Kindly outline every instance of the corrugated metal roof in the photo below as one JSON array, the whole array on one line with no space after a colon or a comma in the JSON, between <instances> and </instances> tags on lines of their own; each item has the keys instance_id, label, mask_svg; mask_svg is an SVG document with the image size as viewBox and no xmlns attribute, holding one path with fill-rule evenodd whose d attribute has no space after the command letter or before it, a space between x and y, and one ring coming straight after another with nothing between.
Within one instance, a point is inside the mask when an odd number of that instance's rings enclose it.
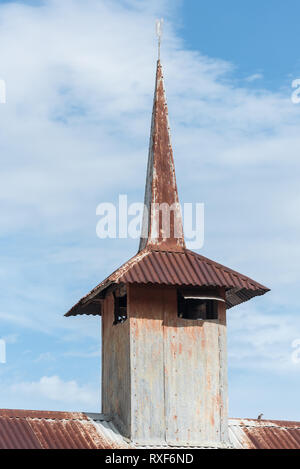
<instances>
[{"instance_id":1,"label":"corrugated metal roof","mask_svg":"<svg viewBox=\"0 0 300 469\"><path fill-rule=\"evenodd\" d=\"M0 449L121 449L138 448L136 446L127 442L118 431L109 417L101 414L93 414L61 412L15 410L0 410ZM300 449L300 422L278 421L270 420L236 419L229 419L229 435L231 447L237 449ZM166 445L160 448L167 448L170 446Z\"/></svg>"},{"instance_id":2,"label":"corrugated metal roof","mask_svg":"<svg viewBox=\"0 0 300 469\"><path fill-rule=\"evenodd\" d=\"M105 421L101 424L101 431L99 431L99 425L87 415L82 413L53 412L18 410L0 410L0 449L113 449L125 447L127 446L122 437L118 434L113 425L109 420Z\"/></svg>"},{"instance_id":3,"label":"corrugated metal roof","mask_svg":"<svg viewBox=\"0 0 300 469\"><path fill-rule=\"evenodd\" d=\"M152 249L145 249L139 253L122 266L78 302L66 315L67 316L82 314L92 314L96 315L100 314L100 309L98 305L91 304L90 301L112 284L128 284L133 283L178 286L203 287L214 287L225 288L227 308L230 308L254 297L266 293L269 289L248 277L211 260L203 256L186 249L182 252L156 251Z\"/></svg>"},{"instance_id":4,"label":"corrugated metal roof","mask_svg":"<svg viewBox=\"0 0 300 469\"><path fill-rule=\"evenodd\" d=\"M237 449L300 449L300 422L296 422L265 420L237 419L230 419L229 424L229 434L232 445Z\"/></svg>"}]
</instances>

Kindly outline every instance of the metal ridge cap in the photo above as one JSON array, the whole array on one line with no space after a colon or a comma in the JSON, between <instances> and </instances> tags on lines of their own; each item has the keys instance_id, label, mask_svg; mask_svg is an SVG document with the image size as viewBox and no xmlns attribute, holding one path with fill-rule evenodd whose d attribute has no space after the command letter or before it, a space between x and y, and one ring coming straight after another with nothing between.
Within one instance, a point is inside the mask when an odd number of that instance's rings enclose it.
<instances>
[{"instance_id":1,"label":"metal ridge cap","mask_svg":"<svg viewBox=\"0 0 300 469\"><path fill-rule=\"evenodd\" d=\"M295 429L300 430L300 422L296 421L271 420L266 419L262 420L247 418L242 419L236 418L229 418L228 423L229 427L233 427L233 426L237 427L252 428L274 428L291 429Z\"/></svg>"},{"instance_id":2,"label":"metal ridge cap","mask_svg":"<svg viewBox=\"0 0 300 469\"><path fill-rule=\"evenodd\" d=\"M13 419L20 419L43 420L56 420L75 421L73 420L82 421L87 421L88 419L84 412L71 412L59 411L37 410L15 409L0 409L0 419L4 418Z\"/></svg>"}]
</instances>

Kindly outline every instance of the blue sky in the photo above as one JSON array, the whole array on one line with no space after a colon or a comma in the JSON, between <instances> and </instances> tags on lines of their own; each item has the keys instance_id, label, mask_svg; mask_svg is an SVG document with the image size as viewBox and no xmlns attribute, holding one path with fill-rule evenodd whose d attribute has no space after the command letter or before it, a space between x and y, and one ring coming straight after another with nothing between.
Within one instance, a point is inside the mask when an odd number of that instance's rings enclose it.
<instances>
[{"instance_id":1,"label":"blue sky","mask_svg":"<svg viewBox=\"0 0 300 469\"><path fill-rule=\"evenodd\" d=\"M300 365L292 362L293 341L300 338L298 295L300 274L299 223L299 197L300 106L291 103L292 81L300 77L300 64L297 49L300 6L297 1L247 1L187 1L47 0L43 2L0 2L0 79L6 80L7 104L0 104L1 205L0 336L7 341L7 364L0 364L0 407L42 409L100 411L100 318L66 318L62 315L84 294L137 251L137 242L133 240L101 240L96 237L96 206L102 202L116 202L119 194L128 194L129 201L142 201L143 196L154 82L156 51L154 29L154 18L164 16L166 22L162 54L170 115L179 194L182 202L205 202L205 243L201 253L249 276L272 288L272 293L228 311L229 393L231 417L255 417L262 411L266 418L300 419L299 405Z\"/></svg>"},{"instance_id":2,"label":"blue sky","mask_svg":"<svg viewBox=\"0 0 300 469\"><path fill-rule=\"evenodd\" d=\"M263 75L263 85L273 90L290 85L290 76L299 73L300 65L300 60L296 53L297 33L299 22L300 4L295 0L289 0L285 2L278 0L267 0L262 2L258 0L249 1L229 0L225 2L220 0L204 1L198 2L193 0L184 2L183 15L183 33L187 46L195 50L199 50L210 57L218 57L229 61L235 65L238 78L246 77L255 73Z\"/></svg>"}]
</instances>

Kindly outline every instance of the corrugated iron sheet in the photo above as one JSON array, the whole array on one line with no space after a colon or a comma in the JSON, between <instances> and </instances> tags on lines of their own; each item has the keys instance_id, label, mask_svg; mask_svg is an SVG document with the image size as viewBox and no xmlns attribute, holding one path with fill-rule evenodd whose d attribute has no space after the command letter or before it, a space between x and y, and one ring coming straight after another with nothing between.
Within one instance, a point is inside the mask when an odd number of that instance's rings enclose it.
<instances>
[{"instance_id":1,"label":"corrugated iron sheet","mask_svg":"<svg viewBox=\"0 0 300 469\"><path fill-rule=\"evenodd\" d=\"M0 410L0 449L113 449L125 447L127 446L121 436L117 433L110 421L103 421L100 426L101 415L98 423L82 413L53 412L14 410Z\"/></svg>"},{"instance_id":2,"label":"corrugated iron sheet","mask_svg":"<svg viewBox=\"0 0 300 469\"><path fill-rule=\"evenodd\" d=\"M152 249L145 249L131 259L79 301L65 316L71 316L81 314L88 314L97 315L101 314L98 304L92 307L90 301L112 284L122 283L127 284L132 283L177 286L204 287L214 287L225 288L226 292L226 299L227 309L246 301L256 296L262 295L270 290L268 288L249 278L201 255L193 252L186 249L182 252L156 251Z\"/></svg>"},{"instance_id":3,"label":"corrugated iron sheet","mask_svg":"<svg viewBox=\"0 0 300 469\"><path fill-rule=\"evenodd\" d=\"M88 414L80 413L16 410L0 410L0 449L127 449L138 447L127 442L120 434L111 421L109 417L99 414ZM300 422L256 420L246 419L229 419L229 435L232 448L239 449L300 449ZM165 445L160 448L167 448L171 446Z\"/></svg>"},{"instance_id":4,"label":"corrugated iron sheet","mask_svg":"<svg viewBox=\"0 0 300 469\"><path fill-rule=\"evenodd\" d=\"M135 264L123 274L117 281L124 283L134 283L170 285L211 287L212 286L232 288L236 287L251 290L261 289L265 288L248 278L197 254L187 250L184 252L168 252L152 251L139 262Z\"/></svg>"},{"instance_id":5,"label":"corrugated iron sheet","mask_svg":"<svg viewBox=\"0 0 300 469\"><path fill-rule=\"evenodd\" d=\"M234 448L239 449L300 449L300 422L276 421L257 420L245 419L231 419L229 423L229 434L231 442Z\"/></svg>"}]
</instances>

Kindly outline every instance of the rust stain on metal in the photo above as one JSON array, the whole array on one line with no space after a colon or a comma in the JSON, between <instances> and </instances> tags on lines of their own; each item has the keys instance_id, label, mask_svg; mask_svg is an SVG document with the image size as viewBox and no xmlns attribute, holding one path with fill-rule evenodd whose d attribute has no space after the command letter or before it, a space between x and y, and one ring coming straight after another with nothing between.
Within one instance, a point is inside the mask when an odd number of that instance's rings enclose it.
<instances>
[{"instance_id":1,"label":"rust stain on metal","mask_svg":"<svg viewBox=\"0 0 300 469\"><path fill-rule=\"evenodd\" d=\"M230 434L230 438L235 448L254 449L300 449L300 422L277 421L242 419L230 419L229 424Z\"/></svg>"},{"instance_id":2,"label":"rust stain on metal","mask_svg":"<svg viewBox=\"0 0 300 469\"><path fill-rule=\"evenodd\" d=\"M0 413L0 449L126 449L138 447L138 445L128 444L104 416L99 420L93 420L83 413L13 410L2 409ZM244 419L230 419L228 427L232 447L238 449L300 449L300 422ZM165 445L149 445L148 447L169 448ZM174 421L178 421L178 416L174 414ZM191 439L190 429L187 436Z\"/></svg>"},{"instance_id":3,"label":"rust stain on metal","mask_svg":"<svg viewBox=\"0 0 300 469\"><path fill-rule=\"evenodd\" d=\"M119 440L118 444L112 439L106 437L105 431L101 432L101 426L98 431L96 424L89 417L82 413L40 411L14 410L8 410L4 409L0 411L0 449L108 449L112 448L125 447L125 441L123 447Z\"/></svg>"},{"instance_id":4,"label":"rust stain on metal","mask_svg":"<svg viewBox=\"0 0 300 469\"><path fill-rule=\"evenodd\" d=\"M143 227L142 233L147 233L147 237L141 238L140 247L141 251L147 246L153 247L157 249L180 251L185 247L182 224L182 218L179 203L170 133L168 113L161 62L157 61L157 68L150 140L148 165L146 186L145 193L145 202L148 212L148 219L144 221L147 225ZM165 207L172 208L172 212L167 212L168 217L170 232L166 234L164 230L162 213L156 209L164 203Z\"/></svg>"}]
</instances>

